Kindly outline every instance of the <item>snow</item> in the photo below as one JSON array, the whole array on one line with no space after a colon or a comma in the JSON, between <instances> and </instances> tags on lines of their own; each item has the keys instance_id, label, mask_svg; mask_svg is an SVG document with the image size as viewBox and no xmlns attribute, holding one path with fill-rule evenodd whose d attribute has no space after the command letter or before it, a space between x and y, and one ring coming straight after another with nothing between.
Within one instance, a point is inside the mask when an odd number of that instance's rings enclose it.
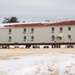
<instances>
[{"instance_id":1,"label":"snow","mask_svg":"<svg viewBox=\"0 0 75 75\"><path fill-rule=\"evenodd\" d=\"M59 53L53 52L55 53L42 54L38 55L40 54L36 55L32 55L24 56L15 56L9 58L11 59L4 59L6 60L0 59L0 75L75 75L75 54L71 53Z\"/></svg>"}]
</instances>

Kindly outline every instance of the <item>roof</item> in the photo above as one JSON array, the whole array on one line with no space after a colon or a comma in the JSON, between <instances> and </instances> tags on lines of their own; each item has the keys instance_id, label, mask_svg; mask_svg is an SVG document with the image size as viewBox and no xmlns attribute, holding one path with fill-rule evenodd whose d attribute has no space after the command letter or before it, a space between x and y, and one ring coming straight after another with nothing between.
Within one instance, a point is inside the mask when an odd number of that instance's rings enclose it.
<instances>
[{"instance_id":1,"label":"roof","mask_svg":"<svg viewBox=\"0 0 75 75\"><path fill-rule=\"evenodd\" d=\"M11 24L4 25L3 27L9 27L13 28L24 27L35 27L48 26L64 26L71 25L75 25L75 20L73 21L65 21L59 22L49 23L51 22L47 23L49 22L45 23L26 23L28 24L24 23Z\"/></svg>"}]
</instances>

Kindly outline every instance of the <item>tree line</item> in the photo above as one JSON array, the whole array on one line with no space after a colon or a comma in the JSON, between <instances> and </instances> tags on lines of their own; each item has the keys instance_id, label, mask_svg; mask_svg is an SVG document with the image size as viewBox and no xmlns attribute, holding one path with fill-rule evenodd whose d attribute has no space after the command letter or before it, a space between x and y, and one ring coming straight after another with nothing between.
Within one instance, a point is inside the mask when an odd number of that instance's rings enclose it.
<instances>
[{"instance_id":1,"label":"tree line","mask_svg":"<svg viewBox=\"0 0 75 75\"><path fill-rule=\"evenodd\" d=\"M20 22L17 17L12 17L14 16L10 17L5 17L3 21L1 22L4 23L19 23ZM50 20L46 20L46 22L50 22ZM22 22L25 23L25 21Z\"/></svg>"},{"instance_id":2,"label":"tree line","mask_svg":"<svg viewBox=\"0 0 75 75\"><path fill-rule=\"evenodd\" d=\"M14 16L10 17L5 17L2 23L19 23L19 21L17 17L12 17Z\"/></svg>"}]
</instances>

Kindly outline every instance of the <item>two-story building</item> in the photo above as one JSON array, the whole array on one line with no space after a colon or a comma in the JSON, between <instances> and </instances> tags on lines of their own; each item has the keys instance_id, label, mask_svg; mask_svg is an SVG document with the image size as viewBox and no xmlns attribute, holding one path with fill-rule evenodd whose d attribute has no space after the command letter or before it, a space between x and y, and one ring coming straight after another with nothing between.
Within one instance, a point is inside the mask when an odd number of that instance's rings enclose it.
<instances>
[{"instance_id":1,"label":"two-story building","mask_svg":"<svg viewBox=\"0 0 75 75\"><path fill-rule=\"evenodd\" d=\"M56 22L52 23L48 22L44 23L20 23L14 24L16 23L12 24L7 24L2 26L4 27L0 27L0 44L3 43L8 43L6 44L11 43L21 43L28 44L32 43L36 44L40 43L44 44L42 43L71 43L69 42L74 43L75 41L75 34L74 36L75 28L75 21L64 21L62 22Z\"/></svg>"}]
</instances>

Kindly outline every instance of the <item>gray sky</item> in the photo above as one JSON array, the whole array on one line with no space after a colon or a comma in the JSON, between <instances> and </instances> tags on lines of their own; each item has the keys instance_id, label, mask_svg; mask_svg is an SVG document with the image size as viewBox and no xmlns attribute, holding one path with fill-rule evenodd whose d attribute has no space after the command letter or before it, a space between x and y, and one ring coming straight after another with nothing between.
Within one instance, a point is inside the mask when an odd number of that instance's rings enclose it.
<instances>
[{"instance_id":1,"label":"gray sky","mask_svg":"<svg viewBox=\"0 0 75 75\"><path fill-rule=\"evenodd\" d=\"M1 0L0 3L0 22L2 22L6 16L7 17L16 16L19 20L19 21L23 22L21 21L31 22L35 22L33 21L37 22L41 22L46 20L55 21L61 21L66 19L69 20L74 20L75 18L75 0Z\"/></svg>"}]
</instances>

